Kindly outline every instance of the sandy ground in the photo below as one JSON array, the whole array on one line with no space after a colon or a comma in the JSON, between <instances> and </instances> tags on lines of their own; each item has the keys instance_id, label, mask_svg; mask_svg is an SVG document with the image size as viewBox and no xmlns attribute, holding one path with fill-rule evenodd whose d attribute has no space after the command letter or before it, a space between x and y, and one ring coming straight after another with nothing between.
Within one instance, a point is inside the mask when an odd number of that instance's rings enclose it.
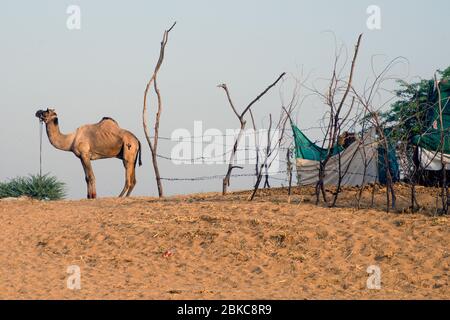
<instances>
[{"instance_id":1,"label":"sandy ground","mask_svg":"<svg viewBox=\"0 0 450 320\"><path fill-rule=\"evenodd\" d=\"M311 190L297 190L288 204L284 189L262 193L253 203L246 201L247 192L229 194L224 198L216 194L171 197L161 201L153 198L106 199L94 200L45 202L28 200L0 200L0 222L2 229L0 236L0 299L271 299L450 299L450 218L429 215L436 200L430 190L421 188L418 196L425 209L418 213L386 213L378 209L365 209L357 210L350 208L355 194L352 190L346 191L340 202L348 207L334 208L318 207L312 204ZM366 269L371 265L378 265L381 271L381 290L370 290L365 286L369 275ZM81 290L68 290L67 285L69 265L78 265L81 270ZM375 195L375 203L381 207L384 196L381 189ZM399 204L406 206L408 197L406 190L399 198ZM371 201L366 193L366 204Z\"/></svg>"}]
</instances>

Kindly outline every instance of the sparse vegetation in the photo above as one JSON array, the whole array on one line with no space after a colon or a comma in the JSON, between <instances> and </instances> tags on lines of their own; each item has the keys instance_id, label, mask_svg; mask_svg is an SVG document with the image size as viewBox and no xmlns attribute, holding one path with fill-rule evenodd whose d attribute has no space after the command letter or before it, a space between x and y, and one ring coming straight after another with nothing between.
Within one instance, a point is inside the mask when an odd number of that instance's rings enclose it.
<instances>
[{"instance_id":1,"label":"sparse vegetation","mask_svg":"<svg viewBox=\"0 0 450 320\"><path fill-rule=\"evenodd\" d=\"M34 199L45 200L59 200L64 198L66 194L65 191L65 184L57 179L56 177L47 174L43 175L30 175L26 177L17 177L5 182L0 182L0 198L16 197L26 196Z\"/></svg>"}]
</instances>

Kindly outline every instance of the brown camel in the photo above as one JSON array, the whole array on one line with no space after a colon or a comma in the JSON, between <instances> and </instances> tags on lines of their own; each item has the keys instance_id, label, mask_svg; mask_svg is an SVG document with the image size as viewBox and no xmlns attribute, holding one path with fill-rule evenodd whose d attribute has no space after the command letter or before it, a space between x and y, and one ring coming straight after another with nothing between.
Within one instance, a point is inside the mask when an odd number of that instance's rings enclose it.
<instances>
[{"instance_id":1,"label":"brown camel","mask_svg":"<svg viewBox=\"0 0 450 320\"><path fill-rule=\"evenodd\" d=\"M95 124L84 125L78 128L74 133L64 134L60 132L57 114L54 109L47 109L46 111L42 110L37 111L35 115L46 124L46 130L50 143L56 148L61 150L73 152L81 161L85 173L85 177L87 185L87 199L96 199L95 178L91 164L91 160L110 158L117 158L122 159L125 169L125 185L119 196L120 198L126 193L127 198L130 195L136 183L135 173L135 169L138 158L140 167L142 165L141 158L141 145L139 140L130 132L119 127L117 122L111 118L105 117L99 122Z\"/></svg>"},{"instance_id":2,"label":"brown camel","mask_svg":"<svg viewBox=\"0 0 450 320\"><path fill-rule=\"evenodd\" d=\"M353 142L355 142L357 138L355 133L352 133L345 131L338 137L338 144L345 149L350 146Z\"/></svg>"}]
</instances>

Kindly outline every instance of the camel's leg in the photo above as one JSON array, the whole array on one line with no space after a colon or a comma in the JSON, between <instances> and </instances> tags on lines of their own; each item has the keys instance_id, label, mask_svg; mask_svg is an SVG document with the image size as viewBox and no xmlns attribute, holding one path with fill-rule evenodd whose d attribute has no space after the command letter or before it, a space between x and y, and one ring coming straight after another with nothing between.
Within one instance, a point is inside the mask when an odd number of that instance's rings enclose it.
<instances>
[{"instance_id":1,"label":"camel's leg","mask_svg":"<svg viewBox=\"0 0 450 320\"><path fill-rule=\"evenodd\" d=\"M128 168L130 179L130 183L128 191L126 195L128 198L136 185L136 176L135 174L136 170L136 166L139 149L139 145L134 143L135 144L130 144L129 152L125 154L125 158L128 160L128 164L129 164Z\"/></svg>"},{"instance_id":2,"label":"camel's leg","mask_svg":"<svg viewBox=\"0 0 450 320\"><path fill-rule=\"evenodd\" d=\"M91 199L92 189L91 190L91 185L89 181L89 172L87 168L84 160L80 157L82 167L83 165L84 175L84 179L86 180L87 194L87 198L90 199Z\"/></svg>"},{"instance_id":3,"label":"camel's leg","mask_svg":"<svg viewBox=\"0 0 450 320\"><path fill-rule=\"evenodd\" d=\"M91 162L89 155L85 154L84 154L80 156L85 174L85 177L87 185L87 193L88 191L87 198L90 199L95 199L96 197L95 178L92 167Z\"/></svg>"},{"instance_id":4,"label":"camel's leg","mask_svg":"<svg viewBox=\"0 0 450 320\"><path fill-rule=\"evenodd\" d=\"M124 142L123 163L125 168L125 186L120 196L121 197L126 193L127 198L130 195L133 189L136 184L135 170L135 166L138 154L139 147L134 137L126 137L131 139L125 139Z\"/></svg>"},{"instance_id":5,"label":"camel's leg","mask_svg":"<svg viewBox=\"0 0 450 320\"><path fill-rule=\"evenodd\" d=\"M83 168L85 175L85 179L87 187L87 198L90 199L91 199L91 187L89 182L89 178L88 171L86 167L85 163L82 158L80 158Z\"/></svg>"},{"instance_id":6,"label":"camel's leg","mask_svg":"<svg viewBox=\"0 0 450 320\"><path fill-rule=\"evenodd\" d=\"M125 168L125 184L123 189L119 196L120 197L121 197L129 190L131 183L131 177L130 162L125 159L123 159L123 164Z\"/></svg>"},{"instance_id":7,"label":"camel's leg","mask_svg":"<svg viewBox=\"0 0 450 320\"><path fill-rule=\"evenodd\" d=\"M130 185L128 191L126 195L126 197L129 197L136 184L135 169L134 164L133 162L133 166L130 168L131 172L131 178Z\"/></svg>"}]
</instances>

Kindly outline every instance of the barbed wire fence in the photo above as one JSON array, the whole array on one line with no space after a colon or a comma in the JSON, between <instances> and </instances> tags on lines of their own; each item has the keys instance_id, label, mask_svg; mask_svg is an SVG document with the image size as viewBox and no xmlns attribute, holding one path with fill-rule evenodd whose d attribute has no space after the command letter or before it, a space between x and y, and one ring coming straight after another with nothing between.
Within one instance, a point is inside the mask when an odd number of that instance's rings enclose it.
<instances>
[{"instance_id":1,"label":"barbed wire fence","mask_svg":"<svg viewBox=\"0 0 450 320\"><path fill-rule=\"evenodd\" d=\"M215 164L222 165L226 165L226 161L218 163L214 162L230 154L233 150L229 150L219 154L209 157L204 155L196 157L174 157L170 155L158 153L157 157L163 160L170 161L176 166L193 164L204 165ZM286 146L279 146L277 151L280 155L276 161L282 169L273 171L269 171L271 180L279 181L281 183L289 183L288 175L289 171L287 167L290 161L281 157L282 152L286 152L288 150L292 150L292 147ZM184 176L167 176L161 177L161 180L171 182L189 182L217 180L221 180L226 176L223 174L212 174L214 175ZM175 143L183 142L192 143L200 143L215 144L220 147L225 148L232 148L232 146L222 143L208 141L196 140L208 137L224 137L233 135L220 134L222 135L210 135L192 136L181 139L175 139L168 137L158 137L163 141ZM262 147L242 147L237 149L237 152L245 151L256 155L256 152L262 152ZM256 177L255 171L249 172L232 174L231 177L235 178ZM247 156L243 158L238 159L248 165L253 165L252 161L258 160L257 156L251 157ZM321 127L300 128L301 132L307 132L316 129L321 129ZM289 142L284 144L292 145L293 141L293 136L287 135ZM350 175L360 175L361 173L357 172L347 171L346 173ZM327 172L338 172L338 169L327 169ZM319 144L322 140L313 140L314 144ZM287 176L283 178L279 176L283 174ZM295 153L292 153L292 157L295 158ZM286 129L286 131L292 131L292 129Z\"/></svg>"},{"instance_id":2,"label":"barbed wire fence","mask_svg":"<svg viewBox=\"0 0 450 320\"><path fill-rule=\"evenodd\" d=\"M232 151L232 146L225 143L219 143L216 141L210 141L210 138L216 137L220 137L224 138L229 137L235 137L235 134L212 134L210 135L201 135L185 137L177 139L165 136L160 136L159 139L166 142L177 143L204 144L213 145L219 148L226 149L230 149L222 153L211 156L183 157L175 157L171 155L159 153L157 155L158 158L174 163L174 165L183 165L196 164L203 165L212 164L225 165L226 163L217 161L230 155ZM188 177L170 176L161 177L161 180L172 182L189 182L213 180L221 180L226 176L223 174L216 174L212 175L205 175ZM257 152L262 153L262 148L257 146L251 147L245 147L237 148L236 152L244 152L256 155L253 157L248 156L244 157L239 157L239 160L249 165L253 165L252 161L258 161ZM282 182L288 182L287 178L280 178L279 175L288 173L288 170L278 170L274 171L270 171L270 179ZM230 176L234 178L251 177L256 177L255 172L250 172L246 173L239 173L233 174ZM289 149L289 147L282 146L277 149L278 152L284 151ZM277 160L280 165L287 163L287 160L279 158ZM315 129L320 129L320 127L312 127L301 130L306 132Z\"/></svg>"}]
</instances>

